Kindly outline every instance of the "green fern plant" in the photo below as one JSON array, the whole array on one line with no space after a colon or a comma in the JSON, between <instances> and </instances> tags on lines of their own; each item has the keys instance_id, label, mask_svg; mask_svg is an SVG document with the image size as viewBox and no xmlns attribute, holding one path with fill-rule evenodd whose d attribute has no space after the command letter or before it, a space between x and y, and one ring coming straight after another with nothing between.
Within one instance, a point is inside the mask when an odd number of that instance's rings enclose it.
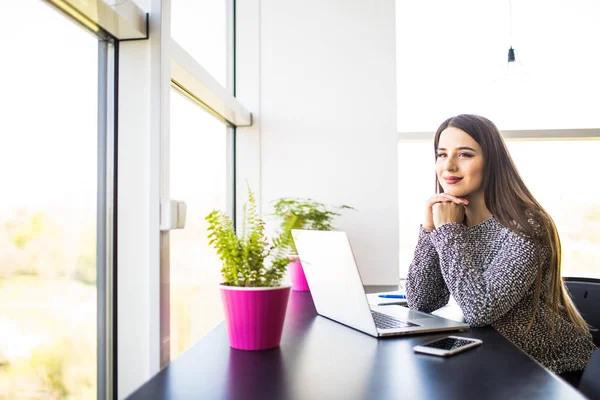
<instances>
[{"instance_id":1,"label":"green fern plant","mask_svg":"<svg viewBox=\"0 0 600 400\"><path fill-rule=\"evenodd\" d=\"M238 235L235 230L231 219L223 211L214 210L204 218L208 221L208 233L209 245L214 247L222 262L222 267L221 271L225 285L247 287L270 287L279 286L290 259L286 257L287 243L280 237L274 239L271 245L264 233L265 227L263 220L259 218L254 195L248 186L248 203L244 206L243 215L242 234Z\"/></svg>"},{"instance_id":2,"label":"green fern plant","mask_svg":"<svg viewBox=\"0 0 600 400\"><path fill-rule=\"evenodd\" d=\"M274 211L271 215L278 217L281 221L279 229L279 239L281 242L281 249L287 249L292 254L297 254L297 250L291 234L291 229L326 230L334 230L332 223L334 218L341 215L340 211L346 209L355 209L349 205L333 206L327 206L322 203L317 202L309 198L280 198L274 202L273 207Z\"/></svg>"}]
</instances>

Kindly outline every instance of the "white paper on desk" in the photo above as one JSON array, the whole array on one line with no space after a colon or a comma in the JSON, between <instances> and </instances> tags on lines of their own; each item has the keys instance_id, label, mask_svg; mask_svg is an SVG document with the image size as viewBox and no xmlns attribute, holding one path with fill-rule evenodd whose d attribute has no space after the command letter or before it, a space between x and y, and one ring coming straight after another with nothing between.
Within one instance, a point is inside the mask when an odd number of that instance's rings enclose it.
<instances>
[{"instance_id":1,"label":"white paper on desk","mask_svg":"<svg viewBox=\"0 0 600 400\"><path fill-rule=\"evenodd\" d=\"M380 292L367 294L367 298L370 305L374 305L391 304L401 302L406 302L406 299L396 298L382 298L378 295L405 295L404 290L397 290L399 291Z\"/></svg>"},{"instance_id":2,"label":"white paper on desk","mask_svg":"<svg viewBox=\"0 0 600 400\"><path fill-rule=\"evenodd\" d=\"M465 322L463 313L460 307L451 295L448 304L432 312L431 314L435 315L455 321L460 322Z\"/></svg>"}]
</instances>

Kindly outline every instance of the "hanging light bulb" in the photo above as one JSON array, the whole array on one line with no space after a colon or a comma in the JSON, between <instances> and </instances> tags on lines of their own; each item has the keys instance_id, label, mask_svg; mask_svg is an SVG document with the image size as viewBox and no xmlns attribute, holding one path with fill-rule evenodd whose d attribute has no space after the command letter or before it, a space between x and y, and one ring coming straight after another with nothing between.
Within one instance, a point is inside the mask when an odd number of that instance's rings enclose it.
<instances>
[{"instance_id":1,"label":"hanging light bulb","mask_svg":"<svg viewBox=\"0 0 600 400\"><path fill-rule=\"evenodd\" d=\"M512 45L511 45L508 52L508 63L515 62L515 53L513 48Z\"/></svg>"},{"instance_id":2,"label":"hanging light bulb","mask_svg":"<svg viewBox=\"0 0 600 400\"><path fill-rule=\"evenodd\" d=\"M507 74L511 75L519 74L523 74L525 73L521 59L517 54L515 49L511 45L508 51L507 70Z\"/></svg>"}]
</instances>

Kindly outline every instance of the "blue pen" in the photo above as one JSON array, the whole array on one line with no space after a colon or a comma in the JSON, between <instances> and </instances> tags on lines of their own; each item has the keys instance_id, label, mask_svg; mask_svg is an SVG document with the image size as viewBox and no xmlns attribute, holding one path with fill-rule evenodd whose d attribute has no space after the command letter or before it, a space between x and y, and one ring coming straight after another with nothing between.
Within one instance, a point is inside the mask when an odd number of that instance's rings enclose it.
<instances>
[{"instance_id":1,"label":"blue pen","mask_svg":"<svg viewBox=\"0 0 600 400\"><path fill-rule=\"evenodd\" d=\"M382 294L384 295L380 295L377 297L384 298L388 298L401 299L405 299L406 297L405 295L397 294L399 295L391 294Z\"/></svg>"}]
</instances>

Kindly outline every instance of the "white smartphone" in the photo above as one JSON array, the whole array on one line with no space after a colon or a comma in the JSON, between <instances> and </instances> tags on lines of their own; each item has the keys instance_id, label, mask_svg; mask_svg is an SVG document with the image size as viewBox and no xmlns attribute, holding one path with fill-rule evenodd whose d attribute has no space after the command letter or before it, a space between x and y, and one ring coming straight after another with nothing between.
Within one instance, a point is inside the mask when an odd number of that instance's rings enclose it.
<instances>
[{"instance_id":1,"label":"white smartphone","mask_svg":"<svg viewBox=\"0 0 600 400\"><path fill-rule=\"evenodd\" d=\"M448 336L443 338L428 342L413 347L414 351L417 352L440 356L449 356L477 346L481 345L482 341L478 339L453 336Z\"/></svg>"}]
</instances>

